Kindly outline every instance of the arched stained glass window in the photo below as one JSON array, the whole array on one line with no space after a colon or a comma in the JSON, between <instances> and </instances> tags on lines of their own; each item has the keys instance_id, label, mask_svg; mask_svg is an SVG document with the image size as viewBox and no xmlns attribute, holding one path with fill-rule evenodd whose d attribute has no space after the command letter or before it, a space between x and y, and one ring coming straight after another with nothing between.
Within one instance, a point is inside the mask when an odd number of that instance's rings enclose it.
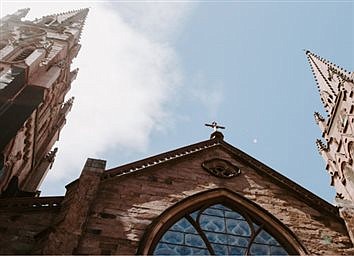
<instances>
[{"instance_id":1,"label":"arched stained glass window","mask_svg":"<svg viewBox=\"0 0 354 256\"><path fill-rule=\"evenodd\" d=\"M284 247L265 229L263 224L253 219L246 213L242 212L238 212L222 204L214 204L186 214L176 222L163 234L153 250L153 255L287 255L288 253Z\"/></svg>"}]
</instances>

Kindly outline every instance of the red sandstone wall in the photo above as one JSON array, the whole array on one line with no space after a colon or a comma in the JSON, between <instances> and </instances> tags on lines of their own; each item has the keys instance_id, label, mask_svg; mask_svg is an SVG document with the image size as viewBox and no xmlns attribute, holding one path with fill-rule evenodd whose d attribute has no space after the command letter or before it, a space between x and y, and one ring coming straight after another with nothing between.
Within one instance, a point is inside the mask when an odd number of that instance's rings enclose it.
<instances>
[{"instance_id":1,"label":"red sandstone wall","mask_svg":"<svg viewBox=\"0 0 354 256\"><path fill-rule=\"evenodd\" d=\"M89 217L78 247L76 252L86 254L134 254L148 225L165 210L183 199L200 192L215 188L226 188L243 195L268 211L290 228L298 237L310 253L317 253L333 254L344 253L345 248L350 248L350 241L344 224L335 217L320 212L300 200L285 188L274 184L268 176L262 176L251 168L235 160L231 155L220 149L211 149L188 156L189 160L184 160L178 163L171 161L167 164L159 165L134 173L102 181L97 195L92 204ZM242 172L240 176L230 179L222 179L213 176L200 167L202 162L215 157L223 158L240 167Z\"/></svg>"},{"instance_id":2,"label":"red sandstone wall","mask_svg":"<svg viewBox=\"0 0 354 256\"><path fill-rule=\"evenodd\" d=\"M9 198L9 199L0 199L0 254L30 254L35 247L38 239L40 239L41 233L49 228L61 208L54 202L60 203L61 199L59 198L55 198L51 200L47 200L32 198Z\"/></svg>"}]
</instances>

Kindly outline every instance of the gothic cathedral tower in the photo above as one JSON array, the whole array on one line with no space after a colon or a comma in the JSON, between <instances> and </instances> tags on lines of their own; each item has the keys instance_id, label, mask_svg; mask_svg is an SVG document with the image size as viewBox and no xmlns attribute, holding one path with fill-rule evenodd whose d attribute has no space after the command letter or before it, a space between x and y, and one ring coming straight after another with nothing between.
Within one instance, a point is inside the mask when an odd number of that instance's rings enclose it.
<instances>
[{"instance_id":1,"label":"gothic cathedral tower","mask_svg":"<svg viewBox=\"0 0 354 256\"><path fill-rule=\"evenodd\" d=\"M40 184L54 160L57 149L52 149L53 145L58 138L60 132L66 121L66 114L70 111L73 101L73 97L64 102L65 96L70 89L71 83L75 78L78 70L71 70L69 66L80 50L79 38L89 9L84 9L42 17L33 21L22 21L30 9L22 9L1 19L0 24L0 135L0 196L14 196L35 195Z\"/></svg>"},{"instance_id":2,"label":"gothic cathedral tower","mask_svg":"<svg viewBox=\"0 0 354 256\"><path fill-rule=\"evenodd\" d=\"M321 140L316 141L317 146L326 163L326 168L331 177L331 185L335 187L337 195L336 196L337 201L349 201L354 202L354 106L354 74L346 71L332 63L308 51L307 50L306 54L319 89L321 99L327 114L326 119L316 111L314 115L317 123L322 131L322 137L325 139L326 143Z\"/></svg>"}]
</instances>

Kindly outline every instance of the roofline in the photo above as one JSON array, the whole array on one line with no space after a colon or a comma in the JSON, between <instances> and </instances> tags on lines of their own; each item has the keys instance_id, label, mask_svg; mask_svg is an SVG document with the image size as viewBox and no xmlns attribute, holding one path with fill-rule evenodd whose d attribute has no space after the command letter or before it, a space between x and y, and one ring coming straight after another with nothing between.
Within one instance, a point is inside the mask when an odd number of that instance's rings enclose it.
<instances>
[{"instance_id":1,"label":"roofline","mask_svg":"<svg viewBox=\"0 0 354 256\"><path fill-rule=\"evenodd\" d=\"M339 215L339 211L337 207L326 201L320 197L288 178L272 168L261 162L251 156L240 150L236 148L227 142L223 141L221 144L230 150L246 162L254 167L254 169L266 174L274 179L279 182L280 185L284 185L289 188L294 192L297 198L304 202L308 204L308 200L316 205L310 204L325 210L329 213L337 217L342 220ZM297 195L302 195L298 197Z\"/></svg>"},{"instance_id":2,"label":"roofline","mask_svg":"<svg viewBox=\"0 0 354 256\"><path fill-rule=\"evenodd\" d=\"M320 211L324 210L331 215L335 217L339 220L343 221L340 217L338 208L313 193L275 170L235 147L223 140L218 138L215 138L203 141L160 154L117 167L106 170L102 175L101 178L103 180L135 173L146 169L152 167L189 155L217 146L221 146L240 158L236 160L240 160L252 166L257 171L262 174L264 174L276 181L280 185L290 189L298 199Z\"/></svg>"},{"instance_id":3,"label":"roofline","mask_svg":"<svg viewBox=\"0 0 354 256\"><path fill-rule=\"evenodd\" d=\"M202 150L208 148L215 146L221 143L221 140L217 139L211 139L203 141L193 144L173 150L153 156L127 164L106 170L102 175L102 179L105 179L130 173L149 167L154 166L167 161L197 152Z\"/></svg>"}]
</instances>

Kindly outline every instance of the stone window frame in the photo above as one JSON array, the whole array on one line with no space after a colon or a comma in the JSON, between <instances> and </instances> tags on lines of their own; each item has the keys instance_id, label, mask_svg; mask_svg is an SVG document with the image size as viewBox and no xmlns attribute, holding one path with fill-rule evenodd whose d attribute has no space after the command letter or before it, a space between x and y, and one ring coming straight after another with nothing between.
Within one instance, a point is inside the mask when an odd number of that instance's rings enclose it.
<instances>
[{"instance_id":1,"label":"stone window frame","mask_svg":"<svg viewBox=\"0 0 354 256\"><path fill-rule=\"evenodd\" d=\"M152 255L154 249L161 238L170 227L187 213L197 210L207 205L216 204L222 204L240 213L245 213L250 216L255 220L264 224L264 229L269 230L272 236L279 241L284 248L292 255L309 255L308 251L292 231L274 216L258 205L245 197L230 190L218 188L216 189L208 190L191 196L172 206L167 209L148 226L141 240L137 251L137 255Z\"/></svg>"}]
</instances>

